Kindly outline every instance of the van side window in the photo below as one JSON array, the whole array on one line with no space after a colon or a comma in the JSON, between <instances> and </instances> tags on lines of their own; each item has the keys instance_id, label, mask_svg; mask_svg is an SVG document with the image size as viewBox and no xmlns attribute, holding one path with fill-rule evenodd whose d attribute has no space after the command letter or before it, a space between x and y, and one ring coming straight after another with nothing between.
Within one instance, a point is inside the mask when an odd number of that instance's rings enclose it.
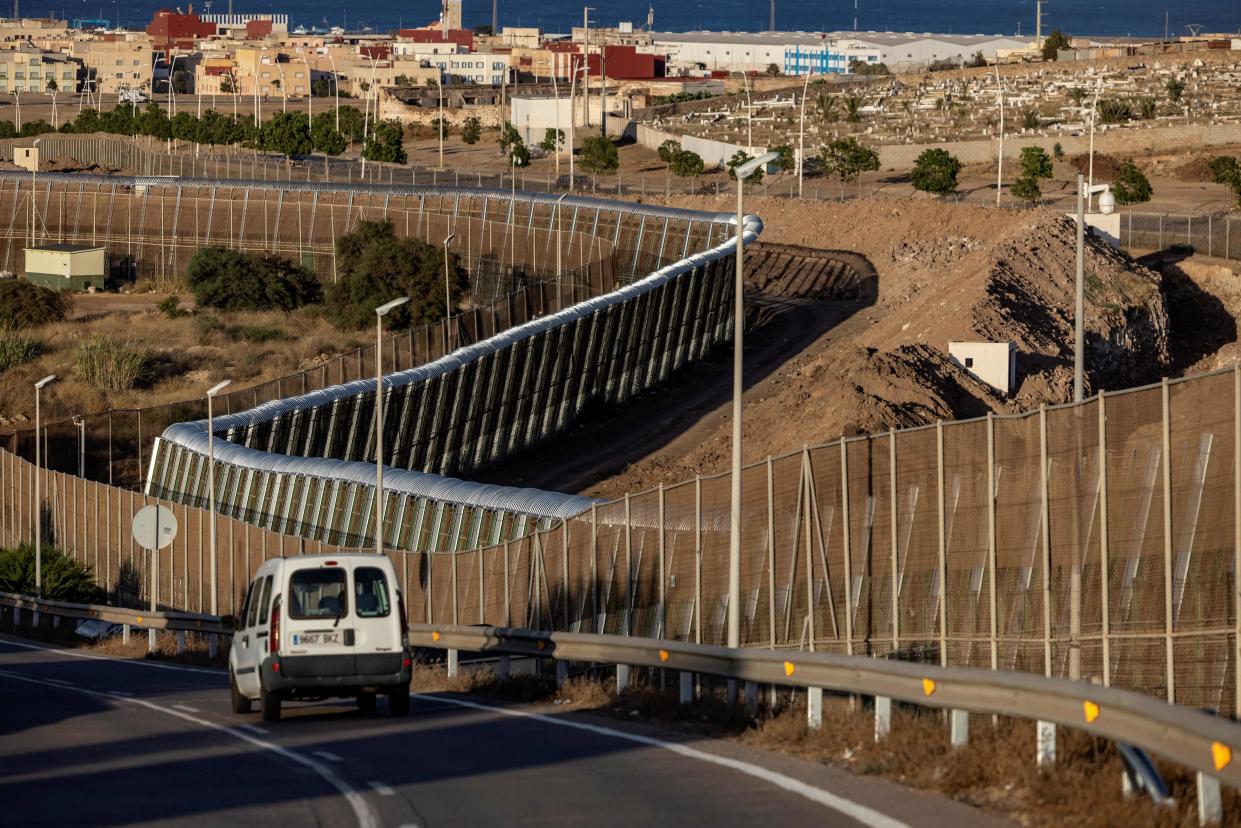
<instances>
[{"instance_id":1,"label":"van side window","mask_svg":"<svg viewBox=\"0 0 1241 828\"><path fill-rule=\"evenodd\" d=\"M256 579L252 583L248 594L245 612L245 627L248 628L255 625L258 615L258 594L261 583L261 579Z\"/></svg>"},{"instance_id":2,"label":"van side window","mask_svg":"<svg viewBox=\"0 0 1241 828\"><path fill-rule=\"evenodd\" d=\"M258 625L263 626L267 624L269 619L269 615L272 581L272 576L267 576L263 582L261 599L255 602L259 605L258 618Z\"/></svg>"},{"instance_id":3,"label":"van side window","mask_svg":"<svg viewBox=\"0 0 1241 828\"><path fill-rule=\"evenodd\" d=\"M390 599L386 577L381 569L373 567L358 567L354 571L356 614L360 617L387 617L390 612Z\"/></svg>"},{"instance_id":4,"label":"van side window","mask_svg":"<svg viewBox=\"0 0 1241 828\"><path fill-rule=\"evenodd\" d=\"M295 571L290 578L288 604L290 617L297 619L334 619L348 614L348 596L345 570L335 567L324 567L315 569L303 569Z\"/></svg>"}]
</instances>

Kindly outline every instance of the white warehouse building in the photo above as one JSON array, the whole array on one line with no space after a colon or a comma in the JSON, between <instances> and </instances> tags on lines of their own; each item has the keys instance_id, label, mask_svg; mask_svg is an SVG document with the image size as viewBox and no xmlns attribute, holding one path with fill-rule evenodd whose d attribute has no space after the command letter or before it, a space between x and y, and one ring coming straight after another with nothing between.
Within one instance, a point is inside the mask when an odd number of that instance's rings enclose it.
<instances>
[{"instance_id":1,"label":"white warehouse building","mask_svg":"<svg viewBox=\"0 0 1241 828\"><path fill-rule=\"evenodd\" d=\"M848 73L851 62L884 63L892 71L911 71L925 68L938 61L964 62L980 52L989 60L994 60L998 53L1030 48L1035 38L997 35L949 35L928 33L860 32L843 31L819 33L805 32L703 32L652 33L652 48L668 55L670 71L688 70L764 72L772 63L788 74L800 74L810 71Z\"/></svg>"}]
</instances>

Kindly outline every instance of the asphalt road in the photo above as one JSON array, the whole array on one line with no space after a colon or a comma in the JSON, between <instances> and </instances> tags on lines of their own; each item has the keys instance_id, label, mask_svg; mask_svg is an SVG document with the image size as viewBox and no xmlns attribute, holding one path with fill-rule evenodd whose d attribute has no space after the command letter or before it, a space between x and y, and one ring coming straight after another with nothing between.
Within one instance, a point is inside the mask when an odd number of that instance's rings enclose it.
<instances>
[{"instance_id":1,"label":"asphalt road","mask_svg":"<svg viewBox=\"0 0 1241 828\"><path fill-rule=\"evenodd\" d=\"M361 713L350 702L287 705L282 721L263 725L257 713L238 717L229 711L226 678L223 672L106 658L0 635L0 824L113 826L130 824L331 826L546 825L690 825L975 826L1001 823L970 808L881 781L719 740L685 740L645 726L473 698L418 695L407 719Z\"/></svg>"}]
</instances>

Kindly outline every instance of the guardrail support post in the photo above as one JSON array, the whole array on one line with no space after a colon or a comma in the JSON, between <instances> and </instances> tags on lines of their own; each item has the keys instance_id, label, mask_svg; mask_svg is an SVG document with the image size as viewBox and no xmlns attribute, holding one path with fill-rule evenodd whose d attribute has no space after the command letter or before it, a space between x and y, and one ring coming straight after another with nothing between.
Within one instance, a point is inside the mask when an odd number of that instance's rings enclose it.
<instances>
[{"instance_id":1,"label":"guardrail support post","mask_svg":"<svg viewBox=\"0 0 1241 828\"><path fill-rule=\"evenodd\" d=\"M623 696L627 691L629 687L631 678L631 673L630 666L618 664L616 667L616 691L618 696Z\"/></svg>"},{"instance_id":2,"label":"guardrail support post","mask_svg":"<svg viewBox=\"0 0 1241 828\"><path fill-rule=\"evenodd\" d=\"M13 624L16 628L16 626L20 625L21 617L21 607L15 607L13 611Z\"/></svg>"},{"instance_id":3,"label":"guardrail support post","mask_svg":"<svg viewBox=\"0 0 1241 828\"><path fill-rule=\"evenodd\" d=\"M183 656L186 652L186 636L185 631L178 631L176 635L177 649L177 654Z\"/></svg>"},{"instance_id":4,"label":"guardrail support post","mask_svg":"<svg viewBox=\"0 0 1241 828\"><path fill-rule=\"evenodd\" d=\"M500 658L499 667L499 678L503 681L507 681L510 675L511 665L510 656L506 655L502 655Z\"/></svg>"},{"instance_id":5,"label":"guardrail support post","mask_svg":"<svg viewBox=\"0 0 1241 828\"><path fill-rule=\"evenodd\" d=\"M124 624L122 627L122 641L123 645L128 645L130 636L130 625Z\"/></svg>"},{"instance_id":6,"label":"guardrail support post","mask_svg":"<svg viewBox=\"0 0 1241 828\"><path fill-rule=\"evenodd\" d=\"M447 674L449 678L454 678L458 676L459 672L459 651L456 649L447 649Z\"/></svg>"},{"instance_id":7,"label":"guardrail support post","mask_svg":"<svg viewBox=\"0 0 1241 828\"><path fill-rule=\"evenodd\" d=\"M875 741L880 743L891 731L892 701L890 697L876 696L874 700L875 722Z\"/></svg>"},{"instance_id":8,"label":"guardrail support post","mask_svg":"<svg viewBox=\"0 0 1241 828\"><path fill-rule=\"evenodd\" d=\"M823 692L822 688L812 687L807 689L807 725L809 729L816 730L820 729L822 725L822 704Z\"/></svg>"},{"instance_id":9,"label":"guardrail support post","mask_svg":"<svg viewBox=\"0 0 1241 828\"><path fill-rule=\"evenodd\" d=\"M564 661L556 661L555 666L555 679L556 687L560 689L567 680L568 676L568 663Z\"/></svg>"},{"instance_id":10,"label":"guardrail support post","mask_svg":"<svg viewBox=\"0 0 1241 828\"><path fill-rule=\"evenodd\" d=\"M1219 780L1200 771L1196 775L1196 782L1198 806L1198 822L1200 826L1219 825L1223 823L1223 812L1221 794L1221 788Z\"/></svg>"},{"instance_id":11,"label":"guardrail support post","mask_svg":"<svg viewBox=\"0 0 1241 828\"><path fill-rule=\"evenodd\" d=\"M213 659L216 657L218 650L218 636L215 632L208 635L208 657Z\"/></svg>"},{"instance_id":12,"label":"guardrail support post","mask_svg":"<svg viewBox=\"0 0 1241 828\"><path fill-rule=\"evenodd\" d=\"M950 737L952 748L959 748L963 747L968 743L969 733L969 713L965 710L953 709L950 713Z\"/></svg>"},{"instance_id":13,"label":"guardrail support post","mask_svg":"<svg viewBox=\"0 0 1241 828\"><path fill-rule=\"evenodd\" d=\"M52 623L53 627L58 627L60 624L60 615L52 615Z\"/></svg>"},{"instance_id":14,"label":"guardrail support post","mask_svg":"<svg viewBox=\"0 0 1241 828\"><path fill-rule=\"evenodd\" d=\"M680 672L679 689L679 702L683 705L688 705L693 702L694 692L694 674L686 671Z\"/></svg>"},{"instance_id":15,"label":"guardrail support post","mask_svg":"<svg viewBox=\"0 0 1241 828\"><path fill-rule=\"evenodd\" d=\"M33 626L37 628L40 623L40 613L37 609L33 611Z\"/></svg>"},{"instance_id":16,"label":"guardrail support post","mask_svg":"<svg viewBox=\"0 0 1241 828\"><path fill-rule=\"evenodd\" d=\"M156 650L156 630L152 628L153 629L148 629L148 652L153 654Z\"/></svg>"},{"instance_id":17,"label":"guardrail support post","mask_svg":"<svg viewBox=\"0 0 1241 828\"><path fill-rule=\"evenodd\" d=\"M748 714L752 715L757 712L759 699L759 693L757 683L753 681L746 681L744 684L744 690L745 708Z\"/></svg>"},{"instance_id":18,"label":"guardrail support post","mask_svg":"<svg viewBox=\"0 0 1241 828\"><path fill-rule=\"evenodd\" d=\"M1036 724L1037 741L1036 754L1037 764L1041 766L1054 764L1056 757L1056 727L1054 723L1039 720Z\"/></svg>"}]
</instances>

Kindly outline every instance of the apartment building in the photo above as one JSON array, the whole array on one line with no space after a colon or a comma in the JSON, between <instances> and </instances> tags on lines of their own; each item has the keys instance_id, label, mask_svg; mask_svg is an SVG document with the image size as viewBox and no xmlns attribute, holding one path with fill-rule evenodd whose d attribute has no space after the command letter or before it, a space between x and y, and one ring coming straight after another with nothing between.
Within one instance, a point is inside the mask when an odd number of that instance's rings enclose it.
<instances>
[{"instance_id":1,"label":"apartment building","mask_svg":"<svg viewBox=\"0 0 1241 828\"><path fill-rule=\"evenodd\" d=\"M130 33L125 35L109 34L96 39L80 40L73 44L71 56L82 64L84 80L93 89L108 94L115 94L124 89L135 88L150 88L154 61L154 51L151 38L144 34Z\"/></svg>"},{"instance_id":2,"label":"apartment building","mask_svg":"<svg viewBox=\"0 0 1241 828\"><path fill-rule=\"evenodd\" d=\"M286 53L274 48L248 46L237 49L235 55L236 71L240 95L257 95L269 97L305 97L312 93L312 68L301 55Z\"/></svg>"},{"instance_id":3,"label":"apartment building","mask_svg":"<svg viewBox=\"0 0 1241 828\"><path fill-rule=\"evenodd\" d=\"M77 92L77 65L62 56L30 50L0 51L0 94L11 93L44 93L50 91L49 83L54 82L58 92Z\"/></svg>"}]
</instances>

